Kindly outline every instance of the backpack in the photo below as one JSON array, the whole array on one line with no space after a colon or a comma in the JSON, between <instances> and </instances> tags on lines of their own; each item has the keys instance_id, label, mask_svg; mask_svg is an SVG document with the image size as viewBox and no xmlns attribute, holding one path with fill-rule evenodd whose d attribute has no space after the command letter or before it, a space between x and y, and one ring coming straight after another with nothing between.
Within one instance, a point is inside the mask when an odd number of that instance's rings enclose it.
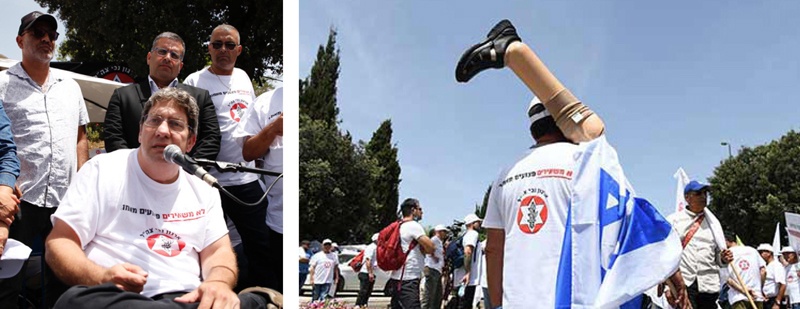
<instances>
[{"instance_id":1,"label":"backpack","mask_svg":"<svg viewBox=\"0 0 800 309\"><path fill-rule=\"evenodd\" d=\"M400 231L400 226L407 221L398 220L383 228L379 233L376 250L376 260L380 269L387 271L391 271L400 269L405 265L407 254L414 249L417 243L416 240L412 241L407 252L402 250Z\"/></svg>"},{"instance_id":2,"label":"backpack","mask_svg":"<svg viewBox=\"0 0 800 309\"><path fill-rule=\"evenodd\" d=\"M353 270L354 272L359 273L363 265L364 261L365 250L361 250L359 254L354 257L348 264Z\"/></svg>"},{"instance_id":3,"label":"backpack","mask_svg":"<svg viewBox=\"0 0 800 309\"><path fill-rule=\"evenodd\" d=\"M447 247L445 251L445 255L446 259L452 263L453 269L461 268L464 264L464 248L462 243L463 235L462 236L450 242Z\"/></svg>"}]
</instances>

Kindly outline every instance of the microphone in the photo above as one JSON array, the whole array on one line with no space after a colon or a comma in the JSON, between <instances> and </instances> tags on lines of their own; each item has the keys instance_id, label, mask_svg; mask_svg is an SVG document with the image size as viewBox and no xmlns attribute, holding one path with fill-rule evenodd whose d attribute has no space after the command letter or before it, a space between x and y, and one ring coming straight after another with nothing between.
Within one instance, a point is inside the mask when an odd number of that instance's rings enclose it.
<instances>
[{"instance_id":1,"label":"microphone","mask_svg":"<svg viewBox=\"0 0 800 309\"><path fill-rule=\"evenodd\" d=\"M163 153L165 160L181 167L187 172L196 176L213 187L219 187L219 185L216 178L214 177L201 167L197 163L193 158L184 154L180 148L177 145L171 144L166 146Z\"/></svg>"}]
</instances>

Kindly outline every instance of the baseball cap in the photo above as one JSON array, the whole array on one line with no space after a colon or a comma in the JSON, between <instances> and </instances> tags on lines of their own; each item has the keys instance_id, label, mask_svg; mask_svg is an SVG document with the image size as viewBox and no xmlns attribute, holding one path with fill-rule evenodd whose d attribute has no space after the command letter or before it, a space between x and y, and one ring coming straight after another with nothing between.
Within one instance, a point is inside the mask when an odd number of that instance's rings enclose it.
<instances>
[{"instance_id":1,"label":"baseball cap","mask_svg":"<svg viewBox=\"0 0 800 309\"><path fill-rule=\"evenodd\" d=\"M481 219L476 215L472 213L466 216L464 220L465 221L464 223L466 224L470 224L477 221L481 221Z\"/></svg>"},{"instance_id":2,"label":"baseball cap","mask_svg":"<svg viewBox=\"0 0 800 309\"><path fill-rule=\"evenodd\" d=\"M24 31L29 29L37 20L41 19L44 21L49 23L53 30L57 30L57 23L55 18L51 15L47 14L37 11L34 11L26 15L21 18L21 23L18 31L18 35L22 35Z\"/></svg>"},{"instance_id":3,"label":"baseball cap","mask_svg":"<svg viewBox=\"0 0 800 309\"><path fill-rule=\"evenodd\" d=\"M551 116L551 115L547 110L543 104L538 97L534 96L529 105L528 110L528 115L531 125L537 121L546 117Z\"/></svg>"},{"instance_id":4,"label":"baseball cap","mask_svg":"<svg viewBox=\"0 0 800 309\"><path fill-rule=\"evenodd\" d=\"M795 253L795 250L790 246L784 246L781 251L781 253Z\"/></svg>"},{"instance_id":5,"label":"baseball cap","mask_svg":"<svg viewBox=\"0 0 800 309\"><path fill-rule=\"evenodd\" d=\"M8 239L2 256L0 256L0 279L10 278L19 273L24 263L29 257L32 250L21 242L13 239Z\"/></svg>"},{"instance_id":6,"label":"baseball cap","mask_svg":"<svg viewBox=\"0 0 800 309\"><path fill-rule=\"evenodd\" d=\"M757 247L757 251L767 251L771 252L773 251L773 247L769 244L765 243L762 243Z\"/></svg>"},{"instance_id":7,"label":"baseball cap","mask_svg":"<svg viewBox=\"0 0 800 309\"><path fill-rule=\"evenodd\" d=\"M439 231L447 231L447 229L444 225L440 224L439 224L434 227L434 231L438 232Z\"/></svg>"},{"instance_id":8,"label":"baseball cap","mask_svg":"<svg viewBox=\"0 0 800 309\"><path fill-rule=\"evenodd\" d=\"M327 244L332 244L332 241L330 239L327 239L323 240L322 244L324 245Z\"/></svg>"},{"instance_id":9,"label":"baseball cap","mask_svg":"<svg viewBox=\"0 0 800 309\"><path fill-rule=\"evenodd\" d=\"M378 240L379 236L379 233L374 233L376 234L373 234L371 239L373 242Z\"/></svg>"},{"instance_id":10,"label":"baseball cap","mask_svg":"<svg viewBox=\"0 0 800 309\"><path fill-rule=\"evenodd\" d=\"M690 192L698 192L703 190L707 190L711 187L707 184L701 183L695 180L693 180L687 184L684 189L684 194L688 194Z\"/></svg>"}]
</instances>

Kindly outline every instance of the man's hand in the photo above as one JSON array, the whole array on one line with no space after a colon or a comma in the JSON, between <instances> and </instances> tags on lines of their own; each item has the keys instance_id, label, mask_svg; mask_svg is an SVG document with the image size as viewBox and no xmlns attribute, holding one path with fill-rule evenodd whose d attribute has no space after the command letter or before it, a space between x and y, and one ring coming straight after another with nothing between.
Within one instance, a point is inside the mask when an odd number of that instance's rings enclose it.
<instances>
[{"instance_id":1,"label":"man's hand","mask_svg":"<svg viewBox=\"0 0 800 309\"><path fill-rule=\"evenodd\" d=\"M465 285L469 283L470 278L470 274L468 271L463 277L461 281L461 283Z\"/></svg>"},{"instance_id":2,"label":"man's hand","mask_svg":"<svg viewBox=\"0 0 800 309\"><path fill-rule=\"evenodd\" d=\"M203 282L198 288L193 291L174 299L174 301L182 303L193 303L200 302L198 309L217 308L239 308L239 297L233 292L228 284L222 281L211 280Z\"/></svg>"},{"instance_id":3,"label":"man's hand","mask_svg":"<svg viewBox=\"0 0 800 309\"><path fill-rule=\"evenodd\" d=\"M375 278L374 273L369 273L368 276L370 282L374 282Z\"/></svg>"},{"instance_id":4,"label":"man's hand","mask_svg":"<svg viewBox=\"0 0 800 309\"><path fill-rule=\"evenodd\" d=\"M667 279L666 284L669 286L669 290L666 291L666 297L669 304L676 308L691 309L692 307L688 297L688 293L684 283L679 269ZM659 296L663 290L663 286L659 286Z\"/></svg>"},{"instance_id":5,"label":"man's hand","mask_svg":"<svg viewBox=\"0 0 800 309\"><path fill-rule=\"evenodd\" d=\"M6 186L0 186L0 220L4 223L9 226L13 223L14 215L18 212L19 208L18 205L20 201L15 194L14 190L10 187Z\"/></svg>"},{"instance_id":6,"label":"man's hand","mask_svg":"<svg viewBox=\"0 0 800 309\"><path fill-rule=\"evenodd\" d=\"M721 253L721 261L725 264L727 264L733 261L733 255L731 251L727 249L724 249Z\"/></svg>"},{"instance_id":7,"label":"man's hand","mask_svg":"<svg viewBox=\"0 0 800 309\"><path fill-rule=\"evenodd\" d=\"M0 222L0 258L4 252L4 250L9 233L9 226L4 223Z\"/></svg>"},{"instance_id":8,"label":"man's hand","mask_svg":"<svg viewBox=\"0 0 800 309\"><path fill-rule=\"evenodd\" d=\"M128 263L121 263L108 268L103 275L103 282L112 282L119 288L123 290L138 293L142 291L147 279L148 274L141 267Z\"/></svg>"}]
</instances>

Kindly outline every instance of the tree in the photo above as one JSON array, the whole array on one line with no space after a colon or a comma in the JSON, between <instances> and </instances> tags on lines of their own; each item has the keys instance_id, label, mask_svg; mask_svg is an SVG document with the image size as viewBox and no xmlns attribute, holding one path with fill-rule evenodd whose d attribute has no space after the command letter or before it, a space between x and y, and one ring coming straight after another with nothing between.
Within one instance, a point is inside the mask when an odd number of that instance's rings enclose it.
<instances>
[{"instance_id":1,"label":"tree","mask_svg":"<svg viewBox=\"0 0 800 309\"><path fill-rule=\"evenodd\" d=\"M372 213L377 207L372 193L373 183L379 173L376 161L368 156L362 142L355 145L349 132L340 132L336 119L338 112L336 105L336 84L339 72L339 53L335 46L335 31L331 30L326 48L321 46L310 76L301 82L300 95L300 134L299 138L300 150L300 229L302 237L312 239L331 238L341 242L359 242L369 238L375 232L373 228Z\"/></svg>"},{"instance_id":2,"label":"tree","mask_svg":"<svg viewBox=\"0 0 800 309\"><path fill-rule=\"evenodd\" d=\"M279 75L282 71L283 2L272 0L222 0L174 1L140 0L35 0L39 5L49 8L50 13L57 12L65 27L66 38L58 50L60 54L68 56L73 61L97 61L124 62L140 77L146 76L149 71L145 61L153 40L160 32L168 31L176 33L182 37L186 45L183 68L180 75L181 79L210 63L206 45L213 28L222 23L229 24L239 29L243 51L237 60L237 66L254 78L263 76L269 71Z\"/></svg>"},{"instance_id":3,"label":"tree","mask_svg":"<svg viewBox=\"0 0 800 309\"><path fill-rule=\"evenodd\" d=\"M300 82L300 93L299 104L300 112L308 115L311 119L324 121L330 125L335 125L338 121L338 115L339 111L336 98L337 90L337 82L340 71L339 70L339 50L336 46L336 37L337 33L335 29L331 28L329 34L328 40L325 46L319 46L316 59L311 69L311 74L304 80Z\"/></svg>"},{"instance_id":4,"label":"tree","mask_svg":"<svg viewBox=\"0 0 800 309\"><path fill-rule=\"evenodd\" d=\"M786 135L768 144L751 148L744 147L736 157L726 160L715 169L713 176L709 179L712 189L712 199L710 205L725 229L737 233L747 244L771 243L776 222L782 222L785 227L784 212L800 212L800 134L790 130Z\"/></svg>"},{"instance_id":5,"label":"tree","mask_svg":"<svg viewBox=\"0 0 800 309\"><path fill-rule=\"evenodd\" d=\"M376 204L371 221L374 222L373 228L377 230L397 219L397 208L399 204L399 188L401 168L397 158L398 149L392 145L391 139L393 134L391 120L385 120L373 134L369 142L366 146L366 152L367 156L375 160L377 165L378 171L377 178L374 182L372 191Z\"/></svg>"}]
</instances>

